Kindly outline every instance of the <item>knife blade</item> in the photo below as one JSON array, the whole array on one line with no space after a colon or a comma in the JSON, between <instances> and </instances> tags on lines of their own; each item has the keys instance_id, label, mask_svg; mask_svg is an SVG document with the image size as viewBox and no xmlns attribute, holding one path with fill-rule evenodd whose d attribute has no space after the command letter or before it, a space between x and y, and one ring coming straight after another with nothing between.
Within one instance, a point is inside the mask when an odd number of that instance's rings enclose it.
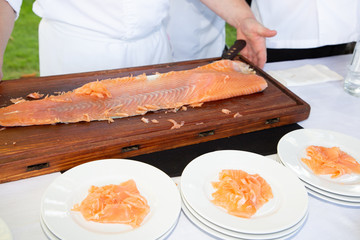
<instances>
[{"instance_id":1,"label":"knife blade","mask_svg":"<svg viewBox=\"0 0 360 240\"><path fill-rule=\"evenodd\" d=\"M246 45L246 41L241 39L239 39L234 42L234 43L230 48L229 50L223 53L222 58L222 59L226 59L233 60Z\"/></svg>"}]
</instances>

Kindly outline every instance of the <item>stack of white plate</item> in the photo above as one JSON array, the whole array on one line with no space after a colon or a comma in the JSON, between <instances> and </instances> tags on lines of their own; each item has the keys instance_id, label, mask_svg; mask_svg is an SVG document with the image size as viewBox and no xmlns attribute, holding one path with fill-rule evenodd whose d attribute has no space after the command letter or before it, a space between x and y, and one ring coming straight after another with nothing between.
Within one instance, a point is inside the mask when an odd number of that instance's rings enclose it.
<instances>
[{"instance_id":1,"label":"stack of white plate","mask_svg":"<svg viewBox=\"0 0 360 240\"><path fill-rule=\"evenodd\" d=\"M119 159L109 159L91 162L78 166L69 170L60 176L51 183L45 192L41 204L41 217L40 221L45 234L51 239L79 239L96 240L100 239L104 240L127 239L164 239L170 234L177 223L181 209L181 199L176 185L170 177L160 170L147 164L136 161ZM122 224L105 224L87 221L82 216L80 212L71 211L74 205L81 202L88 195L88 190L92 185L97 186L102 186L110 184L119 184L131 179L134 180L140 192L147 200L150 207L150 211L140 226L134 229L128 225Z\"/></svg>"},{"instance_id":2,"label":"stack of white plate","mask_svg":"<svg viewBox=\"0 0 360 240\"><path fill-rule=\"evenodd\" d=\"M280 164L270 159L254 153L232 150L223 150L205 154L195 159L187 165L182 174L181 179L180 190L183 202L183 211L190 220L202 230L216 237L223 239L286 239L297 233L306 220L308 208L308 196L304 186L294 173ZM237 169L245 171L250 174L258 174L265 179L272 189L274 197L257 211L255 215L248 219L234 216L227 213L225 209L215 206L211 201L214 190L211 183L218 181L218 174L224 169Z\"/></svg>"},{"instance_id":3,"label":"stack of white plate","mask_svg":"<svg viewBox=\"0 0 360 240\"><path fill-rule=\"evenodd\" d=\"M338 147L343 151L355 158L359 163L360 159L360 140L353 137L332 131L317 129L299 129L291 132L283 136L278 143L278 154L280 159L283 164L294 172L303 182L306 187L308 192L314 196L333 203L349 206L360 206L360 174L346 174L337 178L332 178L328 175L315 175L310 168L300 160L302 158L306 158L306 148L311 145L314 145L326 147Z\"/></svg>"},{"instance_id":4,"label":"stack of white plate","mask_svg":"<svg viewBox=\"0 0 360 240\"><path fill-rule=\"evenodd\" d=\"M2 218L0 218L0 240L12 240L13 238L10 230L8 226Z\"/></svg>"}]
</instances>

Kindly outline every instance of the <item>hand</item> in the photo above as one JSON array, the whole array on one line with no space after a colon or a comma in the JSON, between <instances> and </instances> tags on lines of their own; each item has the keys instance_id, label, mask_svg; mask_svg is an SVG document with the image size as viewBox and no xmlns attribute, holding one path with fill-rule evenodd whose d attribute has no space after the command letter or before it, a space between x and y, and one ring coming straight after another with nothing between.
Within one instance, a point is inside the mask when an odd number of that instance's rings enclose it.
<instances>
[{"instance_id":1,"label":"hand","mask_svg":"<svg viewBox=\"0 0 360 240\"><path fill-rule=\"evenodd\" d=\"M246 41L246 46L241 52L242 55L252 62L258 67L263 68L266 62L267 57L266 54L266 47L265 38L274 36L278 33L274 30L271 30L265 27L261 24L254 18L244 18L238 26L236 30L237 30L237 39L242 39Z\"/></svg>"},{"instance_id":2,"label":"hand","mask_svg":"<svg viewBox=\"0 0 360 240\"><path fill-rule=\"evenodd\" d=\"M245 40L247 44L245 48L240 53L247 58L256 65L262 69L266 61L266 52L265 37L272 37L276 35L276 31L267 29L257 21L250 8L248 4L245 0L224 0L220 1L216 0L200 0L228 23L236 28L237 32L237 39L241 39Z\"/></svg>"}]
</instances>

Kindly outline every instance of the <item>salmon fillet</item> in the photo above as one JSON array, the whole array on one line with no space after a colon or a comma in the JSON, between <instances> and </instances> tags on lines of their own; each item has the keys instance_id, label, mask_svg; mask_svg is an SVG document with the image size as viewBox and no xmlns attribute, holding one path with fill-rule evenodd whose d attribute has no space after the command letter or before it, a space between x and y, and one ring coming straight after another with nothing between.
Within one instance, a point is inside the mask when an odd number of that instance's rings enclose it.
<instances>
[{"instance_id":1,"label":"salmon fillet","mask_svg":"<svg viewBox=\"0 0 360 240\"><path fill-rule=\"evenodd\" d=\"M134 180L129 180L118 185L114 185L112 184L100 187L93 186L89 189L87 197L80 204L76 204L71 211L79 211L86 220L102 223L113 223L126 224L130 225L134 228L139 227L150 210L147 200L141 195Z\"/></svg>"},{"instance_id":2,"label":"salmon fillet","mask_svg":"<svg viewBox=\"0 0 360 240\"><path fill-rule=\"evenodd\" d=\"M238 217L249 218L255 214L266 202L273 198L272 190L269 184L258 174L248 174L247 172L240 170L232 170L228 169L226 170L222 170L219 174L219 182L213 182L212 184L216 191L212 195L213 199L211 200L214 204L223 208L230 214Z\"/></svg>"},{"instance_id":3,"label":"salmon fillet","mask_svg":"<svg viewBox=\"0 0 360 240\"><path fill-rule=\"evenodd\" d=\"M331 147L329 148L321 146L317 146L311 145L306 148L306 153L309 158L303 158L301 159L315 174L320 175L325 175L330 174L332 178L336 178L341 176L345 174L355 173L360 175L360 164L351 156L342 150L338 147Z\"/></svg>"},{"instance_id":4,"label":"salmon fillet","mask_svg":"<svg viewBox=\"0 0 360 240\"><path fill-rule=\"evenodd\" d=\"M182 71L176 71L148 76L144 74L137 76L133 76L90 82L72 91L57 95L49 96L43 99L28 101L24 101L0 109L0 126L23 126L62 123L73 123L83 121L106 120L111 121L115 118L119 118L145 114L149 111L156 111L162 109L174 109L186 105L195 105L205 102L229 98L263 91L267 86L267 82L261 77L255 74L253 70L247 64L237 61L221 60L194 69Z\"/></svg>"}]
</instances>

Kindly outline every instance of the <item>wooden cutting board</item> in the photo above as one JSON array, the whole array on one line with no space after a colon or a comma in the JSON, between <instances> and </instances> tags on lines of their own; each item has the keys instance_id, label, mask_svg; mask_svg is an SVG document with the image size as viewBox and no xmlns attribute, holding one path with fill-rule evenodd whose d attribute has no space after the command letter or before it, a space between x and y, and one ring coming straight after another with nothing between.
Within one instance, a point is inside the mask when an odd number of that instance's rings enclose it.
<instances>
[{"instance_id":1,"label":"wooden cutting board","mask_svg":"<svg viewBox=\"0 0 360 240\"><path fill-rule=\"evenodd\" d=\"M194 144L241 134L295 123L305 119L309 116L310 106L297 96L261 70L254 67L258 74L264 77L268 82L268 88L261 93L206 103L200 107L194 108L188 107L186 111L181 110L177 112L164 110L140 116L118 119L111 123L104 121L37 126L0 128L0 183L11 181L58 171L63 171L89 161L107 158L125 158ZM126 76L130 74L136 75L144 73L149 74L188 69L203 65L218 59L215 58L123 69L44 77L40 77L3 81L0 85L0 108L11 104L10 99L21 97L26 98L27 94L34 92L46 94L72 90L88 82L102 79ZM168 119L172 119L179 123L184 121L184 125L178 129L170 129L173 125ZM142 118L155 119L160 123L143 123ZM222 109L229 109L232 114L223 114ZM239 113L241 117L233 118L234 113ZM247 62L246 58L241 60Z\"/></svg>"}]
</instances>

